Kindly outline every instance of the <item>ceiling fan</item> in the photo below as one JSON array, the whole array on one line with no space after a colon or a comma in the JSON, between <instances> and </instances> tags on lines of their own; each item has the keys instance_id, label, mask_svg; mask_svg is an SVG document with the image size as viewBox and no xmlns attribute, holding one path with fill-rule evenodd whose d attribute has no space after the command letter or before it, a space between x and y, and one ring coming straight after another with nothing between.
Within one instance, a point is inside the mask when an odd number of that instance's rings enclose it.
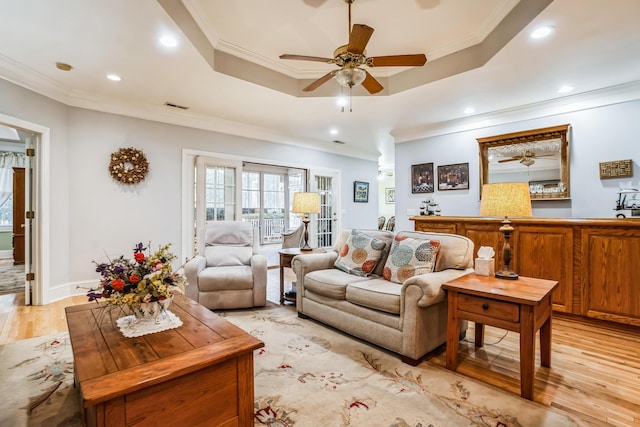
<instances>
[{"instance_id":1,"label":"ceiling fan","mask_svg":"<svg viewBox=\"0 0 640 427\"><path fill-rule=\"evenodd\" d=\"M526 149L522 155L518 155L510 158L499 160L498 159L498 163L512 162L517 160L525 166L529 167L535 163L535 158L553 156L555 154L538 155L534 152Z\"/></svg>"},{"instance_id":2,"label":"ceiling fan","mask_svg":"<svg viewBox=\"0 0 640 427\"><path fill-rule=\"evenodd\" d=\"M351 88L360 84L371 94L379 93L383 87L369 72L361 68L362 64L371 67L404 66L423 66L427 60L425 54L393 55L389 56L367 57L365 49L374 29L366 25L354 24L351 28L351 4L356 0L344 0L349 6L348 22L349 26L349 44L338 47L334 52L333 58L288 54L279 55L279 59L288 59L322 62L339 65L340 69L329 72L303 89L304 92L311 92L334 77L341 86Z\"/></svg>"}]
</instances>

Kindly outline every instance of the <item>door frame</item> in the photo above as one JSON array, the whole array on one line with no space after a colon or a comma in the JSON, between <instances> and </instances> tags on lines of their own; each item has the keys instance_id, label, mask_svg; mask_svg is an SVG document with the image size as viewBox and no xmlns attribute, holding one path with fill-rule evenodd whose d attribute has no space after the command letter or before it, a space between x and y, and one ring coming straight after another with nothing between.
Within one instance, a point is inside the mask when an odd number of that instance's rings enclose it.
<instances>
[{"instance_id":1,"label":"door frame","mask_svg":"<svg viewBox=\"0 0 640 427\"><path fill-rule=\"evenodd\" d=\"M18 129L37 134L33 146L36 154L34 158L32 182L33 182L33 208L35 215L32 232L29 236L29 242L25 242L25 260L28 255L26 251L31 248L32 257L31 270L35 275L35 279L31 284L31 294L29 294L29 284L25 279L25 305L42 305L50 301L44 294L43 283L51 283L50 278L50 175L50 128L0 113L0 123Z\"/></svg>"},{"instance_id":2,"label":"door frame","mask_svg":"<svg viewBox=\"0 0 640 427\"><path fill-rule=\"evenodd\" d=\"M292 162L286 162L277 160L234 155L209 151L182 148L182 210L181 225L182 229L181 238L181 259L186 259L191 258L194 254L194 249L192 233L192 227L196 218L193 218L195 201L193 196L195 184L195 159L199 156L213 157L215 158L256 163L263 163L267 162L272 165L277 166L305 169L309 171L307 179L315 172L323 172L335 174L337 176L339 193L336 196L338 206L336 206L337 216L337 222L336 226L338 230L340 226L341 217L339 204L341 199L341 171L337 169L324 168L302 163Z\"/></svg>"}]
</instances>

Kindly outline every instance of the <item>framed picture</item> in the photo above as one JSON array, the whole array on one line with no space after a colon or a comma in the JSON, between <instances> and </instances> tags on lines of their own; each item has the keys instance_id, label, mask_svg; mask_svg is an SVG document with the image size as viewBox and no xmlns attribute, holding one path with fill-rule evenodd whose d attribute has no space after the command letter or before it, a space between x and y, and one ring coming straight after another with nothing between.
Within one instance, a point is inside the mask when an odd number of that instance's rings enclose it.
<instances>
[{"instance_id":1,"label":"framed picture","mask_svg":"<svg viewBox=\"0 0 640 427\"><path fill-rule=\"evenodd\" d=\"M434 193L434 174L433 163L424 163L424 164L411 165L412 193Z\"/></svg>"},{"instance_id":2,"label":"framed picture","mask_svg":"<svg viewBox=\"0 0 640 427\"><path fill-rule=\"evenodd\" d=\"M367 182L354 181L354 202L368 203L369 183Z\"/></svg>"},{"instance_id":3,"label":"framed picture","mask_svg":"<svg viewBox=\"0 0 640 427\"><path fill-rule=\"evenodd\" d=\"M460 163L456 164L438 166L438 190L454 190L469 189L469 163Z\"/></svg>"},{"instance_id":4,"label":"framed picture","mask_svg":"<svg viewBox=\"0 0 640 427\"><path fill-rule=\"evenodd\" d=\"M387 204L391 204L395 203L395 188L385 188L385 203Z\"/></svg>"}]
</instances>

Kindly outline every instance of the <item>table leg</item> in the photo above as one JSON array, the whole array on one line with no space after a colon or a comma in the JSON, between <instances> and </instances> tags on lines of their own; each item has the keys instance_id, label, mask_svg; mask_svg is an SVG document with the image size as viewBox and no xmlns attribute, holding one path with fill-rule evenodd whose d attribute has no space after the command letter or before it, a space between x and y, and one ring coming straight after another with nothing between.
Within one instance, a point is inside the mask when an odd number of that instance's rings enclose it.
<instances>
[{"instance_id":1,"label":"table leg","mask_svg":"<svg viewBox=\"0 0 640 427\"><path fill-rule=\"evenodd\" d=\"M280 269L279 267L280 273L280 305L284 304L284 267L281 259L280 264Z\"/></svg>"},{"instance_id":2,"label":"table leg","mask_svg":"<svg viewBox=\"0 0 640 427\"><path fill-rule=\"evenodd\" d=\"M551 356L552 320L552 313L550 308L549 311L549 316L546 320L542 325L540 329L540 350L541 366L546 367L551 367Z\"/></svg>"},{"instance_id":3,"label":"table leg","mask_svg":"<svg viewBox=\"0 0 640 427\"><path fill-rule=\"evenodd\" d=\"M447 331L446 354L446 368L454 371L457 367L457 355L460 336L460 323L456 313L457 309L457 299L458 295L457 292L448 291L447 300L448 298L448 310Z\"/></svg>"},{"instance_id":4,"label":"table leg","mask_svg":"<svg viewBox=\"0 0 640 427\"><path fill-rule=\"evenodd\" d=\"M535 352L535 330L534 311L532 306L522 304L520 312L520 356L521 390L521 396L526 399L533 400L534 384Z\"/></svg>"},{"instance_id":5,"label":"table leg","mask_svg":"<svg viewBox=\"0 0 640 427\"><path fill-rule=\"evenodd\" d=\"M476 348L482 347L484 344L484 337L485 325L481 323L476 322L475 325L475 339L474 343Z\"/></svg>"}]
</instances>

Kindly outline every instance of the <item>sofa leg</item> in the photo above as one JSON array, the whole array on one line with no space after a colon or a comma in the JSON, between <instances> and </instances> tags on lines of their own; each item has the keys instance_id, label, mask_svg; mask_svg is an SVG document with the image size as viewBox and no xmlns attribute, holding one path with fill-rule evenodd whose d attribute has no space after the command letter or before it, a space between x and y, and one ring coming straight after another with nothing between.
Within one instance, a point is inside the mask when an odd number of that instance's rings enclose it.
<instances>
[{"instance_id":1,"label":"sofa leg","mask_svg":"<svg viewBox=\"0 0 640 427\"><path fill-rule=\"evenodd\" d=\"M417 366L422 360L422 358L417 359L413 359L406 356L401 355L400 360L404 363L408 364L412 366Z\"/></svg>"},{"instance_id":2,"label":"sofa leg","mask_svg":"<svg viewBox=\"0 0 640 427\"><path fill-rule=\"evenodd\" d=\"M302 319L307 319L310 318L306 315L300 312L298 312L298 317Z\"/></svg>"}]
</instances>

